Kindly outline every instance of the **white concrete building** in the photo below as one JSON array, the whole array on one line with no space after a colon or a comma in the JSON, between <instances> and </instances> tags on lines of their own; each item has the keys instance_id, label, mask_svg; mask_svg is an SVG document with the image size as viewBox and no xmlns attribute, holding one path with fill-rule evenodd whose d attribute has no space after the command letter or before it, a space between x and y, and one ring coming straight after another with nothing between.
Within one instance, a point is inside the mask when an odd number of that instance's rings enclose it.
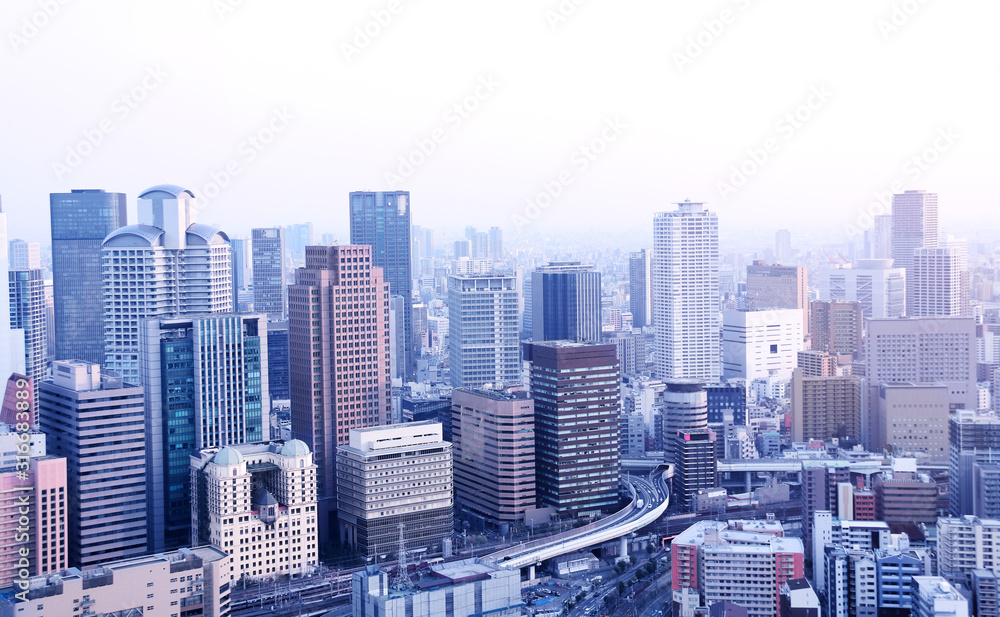
<instances>
[{"instance_id":1,"label":"white concrete building","mask_svg":"<svg viewBox=\"0 0 1000 617\"><path fill-rule=\"evenodd\" d=\"M675 211L658 213L654 216L653 300L654 322L656 329L656 371L659 378L693 378L716 384L722 375L719 355L720 306L719 283L719 250L718 219L715 213L707 210L704 204L685 201Z\"/></svg>"},{"instance_id":2,"label":"white concrete building","mask_svg":"<svg viewBox=\"0 0 1000 617\"><path fill-rule=\"evenodd\" d=\"M932 576L913 576L913 582L912 617L969 617L969 602L955 587L942 577Z\"/></svg>"},{"instance_id":3,"label":"white concrete building","mask_svg":"<svg viewBox=\"0 0 1000 617\"><path fill-rule=\"evenodd\" d=\"M520 382L521 376L519 330L519 311L520 296L516 277L511 275L494 274L490 275L451 275L448 286L450 377L452 387L478 387L491 383L496 387Z\"/></svg>"},{"instance_id":4,"label":"white concrete building","mask_svg":"<svg viewBox=\"0 0 1000 617\"><path fill-rule=\"evenodd\" d=\"M904 267L894 267L892 259L875 259L871 260L859 260L853 268L833 268L822 272L820 277L819 292L819 299L824 301L837 300L856 302L860 303L865 318L880 318L899 317L905 314L907 276Z\"/></svg>"},{"instance_id":5,"label":"white concrete building","mask_svg":"<svg viewBox=\"0 0 1000 617\"><path fill-rule=\"evenodd\" d=\"M976 569L984 569L1000 571L1000 520L982 519L972 516L944 517L938 519L938 573L952 583L971 586L971 572Z\"/></svg>"},{"instance_id":6,"label":"white concrete building","mask_svg":"<svg viewBox=\"0 0 1000 617\"><path fill-rule=\"evenodd\" d=\"M283 443L244 444L202 450L191 456L192 492L192 537L198 543L209 543L232 556L231 580L275 578L279 576L300 575L310 572L318 562L316 465L306 444L298 439Z\"/></svg>"},{"instance_id":7,"label":"white concrete building","mask_svg":"<svg viewBox=\"0 0 1000 617\"><path fill-rule=\"evenodd\" d=\"M908 281L908 296L907 315L914 317L953 316L971 317L970 300L970 277L967 245L965 241L952 241L943 246L917 248L914 252L913 261L913 275Z\"/></svg>"},{"instance_id":8,"label":"white concrete building","mask_svg":"<svg viewBox=\"0 0 1000 617\"><path fill-rule=\"evenodd\" d=\"M120 374L126 383L140 385L139 324L144 318L228 312L232 309L232 270L228 236L213 226L196 223L196 201L192 191L171 185L159 185L146 190L138 198L138 224L123 227L108 235L103 244L105 367Z\"/></svg>"},{"instance_id":9,"label":"white concrete building","mask_svg":"<svg viewBox=\"0 0 1000 617\"><path fill-rule=\"evenodd\" d=\"M722 341L722 379L741 378L751 380L771 375L789 380L797 364L797 354L804 349L803 311L799 309L774 309L772 310L746 311L727 310L723 312Z\"/></svg>"}]
</instances>

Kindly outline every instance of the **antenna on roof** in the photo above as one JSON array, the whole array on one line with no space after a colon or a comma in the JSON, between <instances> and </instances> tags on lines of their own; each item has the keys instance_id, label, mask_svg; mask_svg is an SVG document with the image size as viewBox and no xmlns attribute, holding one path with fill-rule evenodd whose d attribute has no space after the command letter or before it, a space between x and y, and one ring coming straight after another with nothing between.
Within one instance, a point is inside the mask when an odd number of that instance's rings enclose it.
<instances>
[{"instance_id":1,"label":"antenna on roof","mask_svg":"<svg viewBox=\"0 0 1000 617\"><path fill-rule=\"evenodd\" d=\"M400 589L408 588L412 586L411 582L408 575L408 566L406 556L405 539L404 534L405 524L399 523L399 532L398 561L398 570L394 586Z\"/></svg>"}]
</instances>

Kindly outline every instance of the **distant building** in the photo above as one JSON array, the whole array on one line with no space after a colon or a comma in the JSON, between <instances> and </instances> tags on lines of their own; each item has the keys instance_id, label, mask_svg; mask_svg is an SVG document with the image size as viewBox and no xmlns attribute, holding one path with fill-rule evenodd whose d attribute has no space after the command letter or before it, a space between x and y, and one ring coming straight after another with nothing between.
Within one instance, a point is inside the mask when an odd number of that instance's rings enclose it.
<instances>
[{"instance_id":1,"label":"distant building","mask_svg":"<svg viewBox=\"0 0 1000 617\"><path fill-rule=\"evenodd\" d=\"M653 311L652 306L653 296L651 250L643 249L637 252L630 253L629 262L629 309L633 316L633 326L639 328L653 325L652 320Z\"/></svg>"},{"instance_id":2,"label":"distant building","mask_svg":"<svg viewBox=\"0 0 1000 617\"><path fill-rule=\"evenodd\" d=\"M279 400L286 401L290 400L289 363L289 325L287 321L281 321L267 323L268 378L269 394L272 401Z\"/></svg>"},{"instance_id":3,"label":"distant building","mask_svg":"<svg viewBox=\"0 0 1000 617\"><path fill-rule=\"evenodd\" d=\"M826 270L820 275L819 299L823 301L839 300L860 303L865 319L902 317L905 313L907 274L903 267L893 267L893 259L873 259L871 260L860 260L851 268L843 268Z\"/></svg>"},{"instance_id":4,"label":"distant building","mask_svg":"<svg viewBox=\"0 0 1000 617\"><path fill-rule=\"evenodd\" d=\"M400 585L390 578L390 573L375 565L353 574L351 599L354 617L377 617L389 615L396 617L467 617L477 615L488 615L492 617L519 617L525 605L521 598L521 584L519 570L500 567L478 559L466 559L437 565L411 575L410 585Z\"/></svg>"},{"instance_id":5,"label":"distant building","mask_svg":"<svg viewBox=\"0 0 1000 617\"><path fill-rule=\"evenodd\" d=\"M351 429L349 443L338 448L338 498L339 540L368 558L397 552L401 526L408 550L437 548L451 535L454 515L453 456L452 444L444 441L440 424L433 422L417 422L377 427Z\"/></svg>"},{"instance_id":6,"label":"distant building","mask_svg":"<svg viewBox=\"0 0 1000 617\"><path fill-rule=\"evenodd\" d=\"M936 193L930 193L920 190L908 190L903 193L894 194L892 200L892 254L895 266L905 268L907 283L907 315L913 303L911 282L914 277L914 261L916 251L924 247L936 247L938 243L938 197Z\"/></svg>"},{"instance_id":7,"label":"distant building","mask_svg":"<svg viewBox=\"0 0 1000 617\"><path fill-rule=\"evenodd\" d=\"M288 265L284 229L277 227L273 228L252 228L252 269L254 308L256 312L266 314L269 320L281 321L287 319L288 303Z\"/></svg>"},{"instance_id":8,"label":"distant building","mask_svg":"<svg viewBox=\"0 0 1000 617\"><path fill-rule=\"evenodd\" d=\"M810 310L808 292L808 272L806 266L768 265L759 260L747 267L746 307L748 311L763 311L771 309L798 309L801 313L800 322L803 338L810 324Z\"/></svg>"},{"instance_id":9,"label":"distant building","mask_svg":"<svg viewBox=\"0 0 1000 617\"><path fill-rule=\"evenodd\" d=\"M913 277L908 279L908 300L907 315L914 317L953 316L972 317L970 302L970 276L967 246L964 241L953 241L944 246L924 247L915 250L913 257Z\"/></svg>"},{"instance_id":10,"label":"distant building","mask_svg":"<svg viewBox=\"0 0 1000 617\"><path fill-rule=\"evenodd\" d=\"M811 349L837 355L847 354L858 358L863 351L864 315L860 302L829 301L813 301L810 305L810 325L809 330L812 340Z\"/></svg>"},{"instance_id":11,"label":"distant building","mask_svg":"<svg viewBox=\"0 0 1000 617\"><path fill-rule=\"evenodd\" d=\"M455 491L456 506L481 517L492 526L523 520L525 509L535 508L536 492L535 439L535 404L526 392L506 392L494 390L460 388L453 391L451 408L452 420Z\"/></svg>"},{"instance_id":12,"label":"distant building","mask_svg":"<svg viewBox=\"0 0 1000 617\"><path fill-rule=\"evenodd\" d=\"M81 570L75 566L50 575L33 577L25 594L20 597L18 588L0 591L0 614L21 617L44 617L78 615L172 617L179 615L209 615L224 617L230 615L231 560L225 552L209 545L196 548L115 561L93 569Z\"/></svg>"},{"instance_id":13,"label":"distant building","mask_svg":"<svg viewBox=\"0 0 1000 617\"><path fill-rule=\"evenodd\" d=\"M859 440L862 433L862 380L855 377L806 377L802 368L794 370L791 386L792 440L798 442L813 439L827 440L833 438L852 437Z\"/></svg>"},{"instance_id":14,"label":"distant building","mask_svg":"<svg viewBox=\"0 0 1000 617\"><path fill-rule=\"evenodd\" d=\"M196 543L210 544L230 555L232 564L229 580L220 580L219 584L241 580L268 579L310 573L318 563L316 468L307 445L297 439L283 443L241 444L200 450L189 457L192 488L191 511L192 537Z\"/></svg>"}]
</instances>

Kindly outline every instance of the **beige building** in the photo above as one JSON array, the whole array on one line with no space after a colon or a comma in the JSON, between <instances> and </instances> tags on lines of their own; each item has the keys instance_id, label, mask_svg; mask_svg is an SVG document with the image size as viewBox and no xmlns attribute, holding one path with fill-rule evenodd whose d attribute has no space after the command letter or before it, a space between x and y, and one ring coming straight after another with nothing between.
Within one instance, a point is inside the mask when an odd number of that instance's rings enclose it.
<instances>
[{"instance_id":1,"label":"beige building","mask_svg":"<svg viewBox=\"0 0 1000 617\"><path fill-rule=\"evenodd\" d=\"M943 384L883 383L878 390L876 427L878 431L875 443L891 446L895 453L924 453L929 462L947 463L949 454L949 395L947 386Z\"/></svg>"},{"instance_id":2,"label":"beige building","mask_svg":"<svg viewBox=\"0 0 1000 617\"><path fill-rule=\"evenodd\" d=\"M459 388L452 392L452 429L454 452L455 497L457 506L482 517L491 525L522 520L525 509L535 506L535 457L534 402L526 392L509 393L501 391Z\"/></svg>"},{"instance_id":3,"label":"beige building","mask_svg":"<svg viewBox=\"0 0 1000 617\"><path fill-rule=\"evenodd\" d=\"M208 543L232 556L231 579L260 579L308 573L318 562L316 468L307 445L298 439L283 443L247 444L205 449L191 456L192 490L192 535L196 543Z\"/></svg>"},{"instance_id":4,"label":"beige building","mask_svg":"<svg viewBox=\"0 0 1000 617\"><path fill-rule=\"evenodd\" d=\"M793 441L799 442L811 439L826 439L849 436L860 439L862 427L862 381L856 377L838 377L834 376L806 377L804 369L798 368L793 372L791 401L792 413L792 429Z\"/></svg>"},{"instance_id":5,"label":"beige building","mask_svg":"<svg viewBox=\"0 0 1000 617\"><path fill-rule=\"evenodd\" d=\"M14 589L13 593L24 594L11 598L5 594L0 600L0 614L21 617L66 617L77 615L164 617L177 617L182 614L224 617L230 615L229 602L231 579L230 557L215 547L200 547L112 562L86 571L70 568L55 574L30 578L27 590Z\"/></svg>"}]
</instances>

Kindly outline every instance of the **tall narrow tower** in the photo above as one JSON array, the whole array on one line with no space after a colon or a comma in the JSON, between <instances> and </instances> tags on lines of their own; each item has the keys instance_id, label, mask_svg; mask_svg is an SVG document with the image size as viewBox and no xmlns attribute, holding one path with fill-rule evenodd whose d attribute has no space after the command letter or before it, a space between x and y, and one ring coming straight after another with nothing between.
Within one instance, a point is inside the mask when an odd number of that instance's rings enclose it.
<instances>
[{"instance_id":1,"label":"tall narrow tower","mask_svg":"<svg viewBox=\"0 0 1000 617\"><path fill-rule=\"evenodd\" d=\"M911 283L914 279L914 250L924 247L936 247L938 243L938 194L919 190L910 190L892 196L892 255L895 267L902 267L906 270L907 292L907 315L913 299Z\"/></svg>"},{"instance_id":2,"label":"tall narrow tower","mask_svg":"<svg viewBox=\"0 0 1000 617\"><path fill-rule=\"evenodd\" d=\"M719 381L721 375L719 305L718 220L716 215L706 209L704 204L685 201L675 211L659 213L654 217L654 256L653 260L654 322L656 329L656 374L663 379L691 378L713 383Z\"/></svg>"}]
</instances>

